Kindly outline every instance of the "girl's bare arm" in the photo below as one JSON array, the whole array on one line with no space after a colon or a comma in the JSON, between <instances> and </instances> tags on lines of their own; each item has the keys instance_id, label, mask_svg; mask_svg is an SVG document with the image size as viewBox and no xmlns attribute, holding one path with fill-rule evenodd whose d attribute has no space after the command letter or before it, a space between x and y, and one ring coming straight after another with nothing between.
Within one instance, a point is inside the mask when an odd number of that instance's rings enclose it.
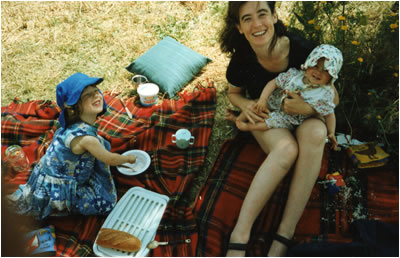
<instances>
[{"instance_id":1,"label":"girl's bare arm","mask_svg":"<svg viewBox=\"0 0 400 258\"><path fill-rule=\"evenodd\" d=\"M120 165L124 163L136 163L136 157L132 155L121 155L117 153L113 153L104 148L104 147L96 137L92 136L80 136L72 140L71 144L71 148L72 152L78 155L83 153L87 151L93 155L97 159L109 165L114 166Z\"/></svg>"}]
</instances>

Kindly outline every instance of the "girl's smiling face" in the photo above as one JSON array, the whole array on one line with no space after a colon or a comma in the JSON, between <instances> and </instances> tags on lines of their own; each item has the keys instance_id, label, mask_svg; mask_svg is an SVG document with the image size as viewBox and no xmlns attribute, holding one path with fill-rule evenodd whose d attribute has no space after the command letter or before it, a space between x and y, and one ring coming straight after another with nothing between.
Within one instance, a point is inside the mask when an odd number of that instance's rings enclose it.
<instances>
[{"instance_id":1,"label":"girl's smiling face","mask_svg":"<svg viewBox=\"0 0 400 258\"><path fill-rule=\"evenodd\" d=\"M310 67L306 69L305 76L309 83L315 85L327 85L331 81L332 77L324 67L325 58L321 58L317 61L317 65L313 67Z\"/></svg>"},{"instance_id":2,"label":"girl's smiling face","mask_svg":"<svg viewBox=\"0 0 400 258\"><path fill-rule=\"evenodd\" d=\"M272 13L271 10L266 2L251 2L247 2L240 7L239 13L239 17L240 23L236 25L238 29L241 34L244 34L245 38L249 41L250 45L255 46L263 46L270 43L273 38L275 32L274 25L277 21L276 13Z\"/></svg>"},{"instance_id":3,"label":"girl's smiling face","mask_svg":"<svg viewBox=\"0 0 400 258\"><path fill-rule=\"evenodd\" d=\"M84 89L84 90L81 95L80 99L81 111L81 116L87 116L87 115L96 117L97 115L103 111L103 97L98 88L94 86L89 86Z\"/></svg>"}]
</instances>

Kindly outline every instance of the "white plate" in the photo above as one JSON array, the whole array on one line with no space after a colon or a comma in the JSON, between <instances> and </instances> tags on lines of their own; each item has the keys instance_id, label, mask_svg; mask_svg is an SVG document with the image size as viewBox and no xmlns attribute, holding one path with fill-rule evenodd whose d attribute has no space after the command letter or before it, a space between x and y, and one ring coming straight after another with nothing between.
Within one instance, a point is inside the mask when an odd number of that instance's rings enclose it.
<instances>
[{"instance_id":1,"label":"white plate","mask_svg":"<svg viewBox=\"0 0 400 258\"><path fill-rule=\"evenodd\" d=\"M110 228L127 232L139 238L141 242L141 248L136 252L127 252L99 246L95 241L93 248L95 255L100 256L116 256L121 257L125 256L138 257L146 257L150 250L147 247L148 243L155 238L159 224L162 218L170 197L139 187L132 187L123 195L107 218L101 228Z\"/></svg>"},{"instance_id":2,"label":"white plate","mask_svg":"<svg viewBox=\"0 0 400 258\"><path fill-rule=\"evenodd\" d=\"M132 164L130 163L125 163L122 165L127 166L131 168L126 168L118 166L117 167L117 168L121 174L132 176L130 175L137 175L145 171L149 166L151 162L151 159L148 153L145 152L140 150L131 150L121 154L124 155L128 155L130 154L136 156L136 162Z\"/></svg>"}]
</instances>

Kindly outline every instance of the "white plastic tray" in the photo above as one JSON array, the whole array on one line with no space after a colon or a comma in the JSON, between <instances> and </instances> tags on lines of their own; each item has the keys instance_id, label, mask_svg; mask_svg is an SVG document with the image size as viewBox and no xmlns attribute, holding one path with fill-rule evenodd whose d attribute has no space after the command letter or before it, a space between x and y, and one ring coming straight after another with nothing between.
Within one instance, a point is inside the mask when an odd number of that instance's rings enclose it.
<instances>
[{"instance_id":1,"label":"white plastic tray","mask_svg":"<svg viewBox=\"0 0 400 258\"><path fill-rule=\"evenodd\" d=\"M149 251L147 244L155 238L156 232L163 215L166 208L169 197L145 189L141 187L132 187L123 195L105 221L102 228L110 228L127 232L137 237L141 240L141 249L136 252L127 252L109 248L105 248L97 245L95 240L93 247L94 253L98 256L120 256L143 257L147 255Z\"/></svg>"}]
</instances>

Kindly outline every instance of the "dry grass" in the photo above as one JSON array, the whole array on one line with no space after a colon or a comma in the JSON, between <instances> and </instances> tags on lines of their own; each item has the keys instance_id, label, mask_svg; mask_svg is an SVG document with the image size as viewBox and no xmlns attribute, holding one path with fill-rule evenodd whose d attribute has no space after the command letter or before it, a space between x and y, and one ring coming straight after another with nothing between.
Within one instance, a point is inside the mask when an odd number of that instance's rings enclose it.
<instances>
[{"instance_id":1,"label":"dry grass","mask_svg":"<svg viewBox=\"0 0 400 258\"><path fill-rule=\"evenodd\" d=\"M161 32L175 36L180 42L209 57L214 60L207 68L207 72L203 74L201 79L208 77L214 79L219 90L225 88L224 77L224 71L227 61L225 57L219 51L216 41L216 37L219 26L218 19L210 20L211 14L207 2L191 3L169 2L2 2L2 105L8 105L15 96L19 96L22 100L35 99L55 99L55 87L59 82L75 72L80 71L92 76L102 76L106 79L102 86L102 90L125 91L131 87L130 79L131 75L125 68L131 61L142 54L161 39ZM172 19L176 19L175 24Z\"/></svg>"}]
</instances>

